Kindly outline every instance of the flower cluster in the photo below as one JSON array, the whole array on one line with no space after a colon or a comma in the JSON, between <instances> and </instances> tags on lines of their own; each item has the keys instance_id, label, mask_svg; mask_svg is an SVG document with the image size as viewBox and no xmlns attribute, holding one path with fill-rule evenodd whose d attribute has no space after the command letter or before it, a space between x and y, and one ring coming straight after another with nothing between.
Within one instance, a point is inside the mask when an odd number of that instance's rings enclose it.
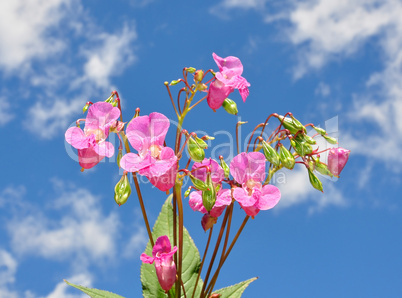
<instances>
[{"instance_id":1,"label":"flower cluster","mask_svg":"<svg viewBox=\"0 0 402 298\"><path fill-rule=\"evenodd\" d=\"M185 116L200 103L205 100L211 109L216 110L222 106L230 114L236 114L238 110L235 102L227 98L237 88L244 103L248 99L250 83L243 77L243 65L237 57L230 56L223 58L213 53L213 58L219 68L219 72L198 70L194 68L185 68L183 72L184 78L165 84L178 119L175 143L171 147L167 145L166 138L171 122L163 113L155 112L145 115L139 115L139 108L127 126L123 121L119 95L115 90L105 102L87 103L83 110L88 112L86 118L77 120L77 126L69 128L65 134L66 141L78 150L78 162L83 169L89 169L95 166L105 157L112 157L115 151L113 144L107 140L110 133L116 133L119 141L117 164L123 171L122 177L115 187L115 200L118 205L124 205L132 192L127 174L131 172L135 183L150 241L153 247L152 257L142 253L140 259L147 264L154 264L156 276L161 288L170 295L174 292L178 298L181 290L186 291L182 278L183 260L183 209L181 189L185 177L190 177L193 185L185 192L185 197L189 196L188 203L192 210L202 213L201 225L204 231L210 230L218 222L218 218L225 212L220 235L218 237L216 251L218 250L224 228L228 238L234 204L238 204L245 214L244 225L250 217L254 219L261 210L269 210L276 206L282 197L278 188L270 183L275 172L284 168L291 170L298 164L305 166L312 186L323 192L323 186L317 174L331 177L340 175L347 162L350 152L342 147L320 150L315 139L320 137L332 144L338 143L322 129L311 124L303 125L290 112L282 116L274 113L268 116L264 124L256 127L251 134L246 150L234 156L228 166L222 156L219 162L210 157L205 157L206 140L214 139L207 136L199 137L193 132L189 133L183 126ZM164 192L173 189L172 222L178 222L173 229L169 223L163 224L166 234L173 235L174 248L166 235L160 236L154 244L136 174L145 176L155 187ZM199 290L202 297L212 297L212 291L221 267L243 228L241 228L228 249L224 246L218 268L207 286L208 279ZM280 123L268 138L264 135L265 127L271 117L276 118ZM176 106L169 88L179 83L185 83L179 93ZM196 289L202 264L198 263L196 268L192 269L198 276L194 289ZM320 161L320 153L329 151L327 161ZM307 134L308 125L317 132L313 137ZM195 95L208 93L192 105ZM202 82L208 73L213 76L206 82ZM185 146L189 155L188 161L183 153ZM84 130L79 127L80 121L85 121ZM186 98L184 104L180 104L181 95ZM170 293L173 284L177 284L174 291ZM208 271L213 267L213 257ZM192 75L193 83L187 78ZM243 123L239 121L236 128Z\"/></svg>"}]
</instances>

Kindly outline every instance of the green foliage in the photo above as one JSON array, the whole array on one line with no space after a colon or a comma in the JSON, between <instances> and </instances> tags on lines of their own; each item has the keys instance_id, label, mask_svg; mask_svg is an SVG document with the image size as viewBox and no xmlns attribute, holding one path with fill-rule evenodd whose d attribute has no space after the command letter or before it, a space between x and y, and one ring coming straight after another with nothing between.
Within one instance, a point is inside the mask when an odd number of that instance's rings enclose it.
<instances>
[{"instance_id":1,"label":"green foliage","mask_svg":"<svg viewBox=\"0 0 402 298\"><path fill-rule=\"evenodd\" d=\"M183 256L182 279L187 296L188 297L192 296L201 262L199 252L187 230L184 227L183 234ZM153 237L154 241L159 237L166 234L169 238L173 247L173 208L171 203L172 195L167 198L153 228ZM159 297L168 297L160 286L155 271L154 264L147 264L143 263L141 267L141 279L143 291L143 296L152 298ZM199 297L203 283L201 279L198 282L196 290L195 297ZM152 256L152 248L150 242L148 242L145 252L148 255ZM184 297L183 290L181 296Z\"/></svg>"},{"instance_id":2,"label":"green foliage","mask_svg":"<svg viewBox=\"0 0 402 298\"><path fill-rule=\"evenodd\" d=\"M65 280L64 280L67 284L80 290L89 296L93 298L123 298L125 297L106 291L97 289L89 288L78 285L73 284Z\"/></svg>"},{"instance_id":3,"label":"green foliage","mask_svg":"<svg viewBox=\"0 0 402 298\"><path fill-rule=\"evenodd\" d=\"M213 294L221 294L220 298L228 298L228 297L232 298L236 298L241 297L241 296L244 291L248 286L250 283L257 279L257 277L255 277L250 279L239 283L213 292Z\"/></svg>"}]
</instances>

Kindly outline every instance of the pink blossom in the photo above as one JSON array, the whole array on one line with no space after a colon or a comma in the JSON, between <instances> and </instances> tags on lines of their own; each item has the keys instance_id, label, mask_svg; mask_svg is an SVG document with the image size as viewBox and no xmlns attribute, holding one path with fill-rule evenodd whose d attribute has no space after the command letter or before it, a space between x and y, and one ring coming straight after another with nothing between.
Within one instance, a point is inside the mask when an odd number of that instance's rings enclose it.
<instances>
[{"instance_id":1,"label":"pink blossom","mask_svg":"<svg viewBox=\"0 0 402 298\"><path fill-rule=\"evenodd\" d=\"M68 143L78 150L79 165L86 169L90 169L102 160L105 156L110 157L114 155L114 147L110 142L105 141L109 134L109 130L112 125L116 123L116 121L120 115L120 110L109 103L103 102L97 102L89 107L87 116L85 120L85 125L84 130L78 127L72 127L67 130L65 134L65 138Z\"/></svg>"},{"instance_id":2,"label":"pink blossom","mask_svg":"<svg viewBox=\"0 0 402 298\"><path fill-rule=\"evenodd\" d=\"M120 166L125 170L131 172L136 172L147 177L151 183L159 189L163 191L170 189L174 185L177 171L177 158L172 149L168 147L164 147L164 140L170 125L168 118L162 114L154 112L147 116L140 116L133 119L128 126L126 132L127 137L132 147L138 151L138 154L128 153L123 156L120 162Z\"/></svg>"},{"instance_id":3,"label":"pink blossom","mask_svg":"<svg viewBox=\"0 0 402 298\"><path fill-rule=\"evenodd\" d=\"M262 186L262 182L265 178L265 156L259 152L252 152L248 153L242 152L242 153L234 157L230 165L230 172L233 177L241 186L233 189L233 196L235 199L245 211L247 215L249 215L253 218L261 210L267 210L272 208L280 201L280 192L278 188L272 185L268 185Z\"/></svg>"},{"instance_id":4,"label":"pink blossom","mask_svg":"<svg viewBox=\"0 0 402 298\"><path fill-rule=\"evenodd\" d=\"M222 106L223 102L234 89L238 89L243 100L244 103L249 94L248 88L250 85L245 78L241 76L243 70L243 66L240 60L236 57L231 56L224 58L220 57L213 52L213 58L218 66L220 71L215 74L215 80L211 83L209 88L208 93L207 101L209 106L213 109L217 109Z\"/></svg>"},{"instance_id":5,"label":"pink blossom","mask_svg":"<svg viewBox=\"0 0 402 298\"><path fill-rule=\"evenodd\" d=\"M217 184L221 182L224 178L224 171L220 165L216 161L211 158L206 158L201 162L196 162L193 164L192 171L193 174L196 178L205 182L207 177L207 168L205 167L209 167L211 172L211 179L213 183Z\"/></svg>"},{"instance_id":6,"label":"pink blossom","mask_svg":"<svg viewBox=\"0 0 402 298\"><path fill-rule=\"evenodd\" d=\"M231 190L229 189L220 189L217 193L217 195L215 203L211 211L209 212L212 217L219 217L227 206L230 205L231 201L232 201L231 194ZM198 211L204 214L208 212L205 208L203 204L202 197L202 192L200 191L194 191L190 193L189 204L191 208L195 211Z\"/></svg>"},{"instance_id":7,"label":"pink blossom","mask_svg":"<svg viewBox=\"0 0 402 298\"><path fill-rule=\"evenodd\" d=\"M157 239L152 251L153 258L143 253L140 257L141 261L148 264L155 262L155 267L158 280L163 290L168 291L172 287L176 280L176 266L173 259L173 256L177 250L177 247L175 246L171 249L171 244L167 235L161 236Z\"/></svg>"},{"instance_id":8,"label":"pink blossom","mask_svg":"<svg viewBox=\"0 0 402 298\"><path fill-rule=\"evenodd\" d=\"M345 166L348 160L350 152L351 151L340 147L338 148L333 148L329 150L328 157L328 168L330 172L334 175L338 177Z\"/></svg>"}]
</instances>

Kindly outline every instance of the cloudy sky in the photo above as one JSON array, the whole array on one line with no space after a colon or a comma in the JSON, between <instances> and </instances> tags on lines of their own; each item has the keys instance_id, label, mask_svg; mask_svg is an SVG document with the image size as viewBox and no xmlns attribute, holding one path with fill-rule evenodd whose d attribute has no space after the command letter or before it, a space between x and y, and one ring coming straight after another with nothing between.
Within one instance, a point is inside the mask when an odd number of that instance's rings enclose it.
<instances>
[{"instance_id":1,"label":"cloudy sky","mask_svg":"<svg viewBox=\"0 0 402 298\"><path fill-rule=\"evenodd\" d=\"M216 68L211 54L240 57L244 66L244 76L251 84L249 97L244 105L237 92L231 98L238 102L239 117L226 114L222 108L214 114L204 103L185 120L185 127L190 131L203 131L216 138L207 154L235 155L232 137L237 120L248 121L241 129L243 140L251 130L273 112L283 114L290 111L303 123L316 123L337 138L341 146L352 150L350 159L339 180L324 180L324 195L309 186L307 174L301 167L278 173L274 180L282 191L282 199L274 210L262 212L249 223L223 269L216 288L221 288L256 276L260 277L245 292L247 297L261 297L261 293L276 297L400 297L402 293L402 217L400 193L402 158L402 4L400 0L288 0L282 1L250 0L187 1L135 0L97 1L93 0L0 1L0 133L3 139L0 151L0 165L3 170L0 182L0 297L47 298L82 297L78 291L66 287L63 280L112 291L127 297L141 297L139 254L144 250L147 238L136 195L132 195L125 205L118 207L113 200L113 189L120 176L114 157L83 173L75 159L75 153L64 141L64 131L82 115L82 108L86 101L106 100L112 90L119 90L125 119L129 119L139 106L143 115L156 111L175 119L163 82L179 78L183 67ZM155 220L166 195L141 179L142 188L151 221ZM195 214L186 204L185 223L198 247L203 249L207 237L200 227L201 214ZM242 210L236 209L236 225L243 220ZM167 142L171 144L175 133L170 130ZM212 149L222 142L230 145Z\"/></svg>"}]
</instances>

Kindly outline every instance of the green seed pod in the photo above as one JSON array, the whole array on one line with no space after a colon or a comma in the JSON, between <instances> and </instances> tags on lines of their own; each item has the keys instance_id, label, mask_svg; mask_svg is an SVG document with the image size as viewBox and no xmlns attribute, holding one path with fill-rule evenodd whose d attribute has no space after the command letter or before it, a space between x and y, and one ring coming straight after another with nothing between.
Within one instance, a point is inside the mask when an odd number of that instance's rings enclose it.
<instances>
[{"instance_id":1,"label":"green seed pod","mask_svg":"<svg viewBox=\"0 0 402 298\"><path fill-rule=\"evenodd\" d=\"M285 168L289 169L293 169L295 164L295 160L293 154L291 154L289 150L288 150L282 145L280 145L280 149L279 156L281 162Z\"/></svg>"},{"instance_id":2,"label":"green seed pod","mask_svg":"<svg viewBox=\"0 0 402 298\"><path fill-rule=\"evenodd\" d=\"M305 131L296 124L294 122L291 118L280 116L282 115L278 115L278 119L280 120L282 124L285 129L289 130L290 133L295 134L300 130L301 130Z\"/></svg>"},{"instance_id":3,"label":"green seed pod","mask_svg":"<svg viewBox=\"0 0 402 298\"><path fill-rule=\"evenodd\" d=\"M187 72L192 73L196 72L196 69L193 67L187 67L186 70Z\"/></svg>"},{"instance_id":4,"label":"green seed pod","mask_svg":"<svg viewBox=\"0 0 402 298\"><path fill-rule=\"evenodd\" d=\"M203 140L202 139L197 137L198 136L195 136L195 140L200 148L203 149L207 149L208 147L207 143Z\"/></svg>"},{"instance_id":5,"label":"green seed pod","mask_svg":"<svg viewBox=\"0 0 402 298\"><path fill-rule=\"evenodd\" d=\"M324 129L313 126L313 127L317 132L323 136L326 135L326 131Z\"/></svg>"},{"instance_id":6,"label":"green seed pod","mask_svg":"<svg viewBox=\"0 0 402 298\"><path fill-rule=\"evenodd\" d=\"M302 132L306 133L306 129L302 124L301 122L296 119L296 118L292 115L289 116L292 118L294 124L298 129L304 131Z\"/></svg>"},{"instance_id":7,"label":"green seed pod","mask_svg":"<svg viewBox=\"0 0 402 298\"><path fill-rule=\"evenodd\" d=\"M314 145L316 144L316 140L311 137L307 135L303 135L303 136L305 140L308 144Z\"/></svg>"},{"instance_id":8,"label":"green seed pod","mask_svg":"<svg viewBox=\"0 0 402 298\"><path fill-rule=\"evenodd\" d=\"M312 149L311 145L304 141L300 141L296 139L291 139L290 141L292 146L295 150L300 156L304 156L312 153L313 149Z\"/></svg>"},{"instance_id":9,"label":"green seed pod","mask_svg":"<svg viewBox=\"0 0 402 298\"><path fill-rule=\"evenodd\" d=\"M122 156L122 149L120 149L118 150L117 161L116 159L118 167L121 168L120 163Z\"/></svg>"},{"instance_id":10,"label":"green seed pod","mask_svg":"<svg viewBox=\"0 0 402 298\"><path fill-rule=\"evenodd\" d=\"M223 103L222 105L226 112L233 115L237 115L238 112L237 105L234 101L228 98L226 98Z\"/></svg>"},{"instance_id":11,"label":"green seed pod","mask_svg":"<svg viewBox=\"0 0 402 298\"><path fill-rule=\"evenodd\" d=\"M128 179L127 174L123 174L123 175L120 180L116 185L114 191L115 191L114 198L117 204L120 206L125 203L126 203L131 193L131 189L130 184Z\"/></svg>"},{"instance_id":12,"label":"green seed pod","mask_svg":"<svg viewBox=\"0 0 402 298\"><path fill-rule=\"evenodd\" d=\"M201 162L203 161L205 157L205 153L204 151L197 143L192 137L190 137L187 146L188 152L190 156L193 160L197 162Z\"/></svg>"},{"instance_id":13,"label":"green seed pod","mask_svg":"<svg viewBox=\"0 0 402 298\"><path fill-rule=\"evenodd\" d=\"M323 192L323 187L321 182L318 178L313 172L308 169L309 179L312 186L318 190L322 192Z\"/></svg>"},{"instance_id":14,"label":"green seed pod","mask_svg":"<svg viewBox=\"0 0 402 298\"><path fill-rule=\"evenodd\" d=\"M192 182L195 188L196 188L202 191L205 190L209 189L208 188L207 184L203 181L194 177L194 176L190 174L191 175L189 175Z\"/></svg>"},{"instance_id":15,"label":"green seed pod","mask_svg":"<svg viewBox=\"0 0 402 298\"><path fill-rule=\"evenodd\" d=\"M191 186L185 191L184 196L186 199L189 195L192 187Z\"/></svg>"},{"instance_id":16,"label":"green seed pod","mask_svg":"<svg viewBox=\"0 0 402 298\"><path fill-rule=\"evenodd\" d=\"M275 149L266 142L264 141L262 141L262 145L264 154L266 159L275 166L279 166L280 162L280 160L278 154Z\"/></svg>"},{"instance_id":17,"label":"green seed pod","mask_svg":"<svg viewBox=\"0 0 402 298\"><path fill-rule=\"evenodd\" d=\"M212 183L211 177L211 173L209 172L207 175L206 183L208 187L208 190L203 191L202 194L202 198L203 204L205 208L207 211L211 211L214 205L215 205L216 197L216 190Z\"/></svg>"},{"instance_id":18,"label":"green seed pod","mask_svg":"<svg viewBox=\"0 0 402 298\"><path fill-rule=\"evenodd\" d=\"M325 175L332 177L333 177L333 175L329 170L327 167L327 165L318 161L315 164L315 170L317 170L320 174Z\"/></svg>"},{"instance_id":19,"label":"green seed pod","mask_svg":"<svg viewBox=\"0 0 402 298\"><path fill-rule=\"evenodd\" d=\"M198 70L196 71L195 72L194 77L194 81L197 82L201 82L203 78L204 73L203 70Z\"/></svg>"},{"instance_id":20,"label":"green seed pod","mask_svg":"<svg viewBox=\"0 0 402 298\"><path fill-rule=\"evenodd\" d=\"M179 83L181 81L179 80L173 80L170 82L170 86L173 86Z\"/></svg>"},{"instance_id":21,"label":"green seed pod","mask_svg":"<svg viewBox=\"0 0 402 298\"><path fill-rule=\"evenodd\" d=\"M323 136L328 143L333 144L337 144L337 140L335 138L331 137L330 137L327 135L323 135Z\"/></svg>"}]
</instances>

